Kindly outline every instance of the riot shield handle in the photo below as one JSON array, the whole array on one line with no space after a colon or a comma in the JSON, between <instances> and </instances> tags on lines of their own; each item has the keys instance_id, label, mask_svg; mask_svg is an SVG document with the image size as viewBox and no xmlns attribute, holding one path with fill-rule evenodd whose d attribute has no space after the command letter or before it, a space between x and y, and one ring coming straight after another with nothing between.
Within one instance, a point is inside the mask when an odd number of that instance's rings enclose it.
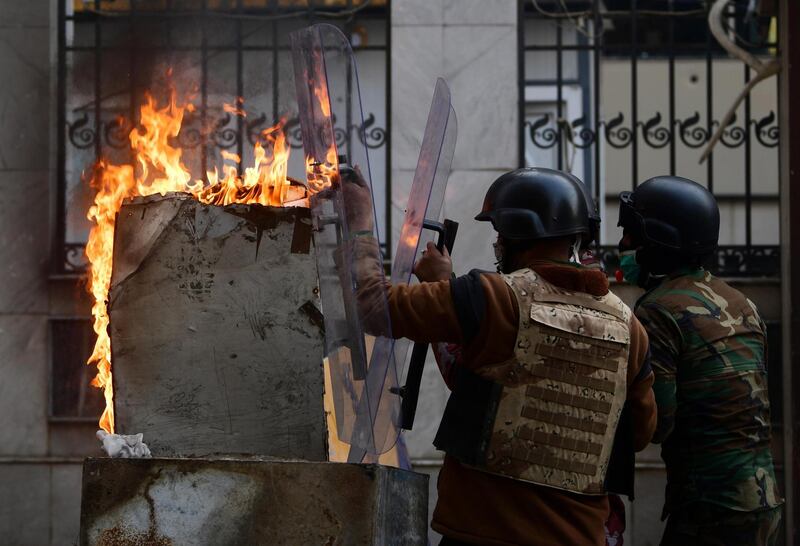
<instances>
[{"instance_id":1,"label":"riot shield handle","mask_svg":"<svg viewBox=\"0 0 800 546\"><path fill-rule=\"evenodd\" d=\"M429 344L417 342L413 347L405 385L396 392L402 397L401 414L401 429L411 430L414 423L422 377ZM430 220L424 220L423 228L438 232L437 249L441 252L445 247L450 254L453 247L459 223L445 218L444 223Z\"/></svg>"},{"instance_id":2,"label":"riot shield handle","mask_svg":"<svg viewBox=\"0 0 800 546\"><path fill-rule=\"evenodd\" d=\"M423 228L439 233L436 245L437 248L441 253L446 246L448 253L452 252L453 247L458 228L458 223L449 219L445 219L444 222L440 222L427 219L423 221Z\"/></svg>"}]
</instances>

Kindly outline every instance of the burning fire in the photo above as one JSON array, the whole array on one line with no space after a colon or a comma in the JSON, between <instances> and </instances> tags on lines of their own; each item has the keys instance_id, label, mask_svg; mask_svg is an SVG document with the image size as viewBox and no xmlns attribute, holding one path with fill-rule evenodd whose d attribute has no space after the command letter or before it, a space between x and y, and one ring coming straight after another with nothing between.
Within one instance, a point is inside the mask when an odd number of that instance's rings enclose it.
<instances>
[{"instance_id":1,"label":"burning fire","mask_svg":"<svg viewBox=\"0 0 800 546\"><path fill-rule=\"evenodd\" d=\"M110 433L114 433L113 394L111 364L111 344L107 328L109 324L107 302L111 279L115 218L125 199L169 192L186 192L205 204L226 205L235 203L277 206L307 206L308 194L318 192L331 184L338 167L335 145L331 143L324 166L307 160L309 188L291 180L286 176L290 151L283 130L285 119L261 133L266 146L257 141L254 147L254 162L240 173L238 166L242 159L236 154L222 151L222 157L227 163L222 166L222 175L216 168L206 173L206 181L194 178L182 161L183 150L173 144L180 131L185 113L194 109L191 104L179 105L173 93L168 105L160 107L152 96L148 95L140 110L139 126L129 133L130 144L135 154L135 165L114 165L103 159L94 166L92 184L97 193L86 217L94 223L89 235L86 252L90 265L89 289L94 299L92 311L97 338L93 352L87 363L97 365L98 371L91 384L104 390L106 406L99 423L101 428ZM235 105L225 105L226 111L243 116L242 100L238 99ZM317 94L324 111L331 112L326 90Z\"/></svg>"},{"instance_id":2,"label":"burning fire","mask_svg":"<svg viewBox=\"0 0 800 546\"><path fill-rule=\"evenodd\" d=\"M309 187L312 191L317 192L332 185L335 176L338 176L339 166L337 151L334 143L335 137L331 134L327 136L331 141L327 149L324 163L310 156L306 156L306 174ZM327 118L331 118L331 105L326 84L315 88L314 93L319 103L320 112Z\"/></svg>"}]
</instances>

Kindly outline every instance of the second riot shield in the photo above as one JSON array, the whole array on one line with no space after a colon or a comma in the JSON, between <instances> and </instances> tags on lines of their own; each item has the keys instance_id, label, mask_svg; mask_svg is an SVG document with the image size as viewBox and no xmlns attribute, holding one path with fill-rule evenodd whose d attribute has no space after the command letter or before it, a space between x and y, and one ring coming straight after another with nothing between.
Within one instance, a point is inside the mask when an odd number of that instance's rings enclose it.
<instances>
[{"instance_id":1,"label":"second riot shield","mask_svg":"<svg viewBox=\"0 0 800 546\"><path fill-rule=\"evenodd\" d=\"M395 440L399 406L396 394L381 398L398 384L392 350L391 329L379 237L372 194L372 186L356 64L348 40L335 25L320 24L291 33L291 45L300 122L306 159L306 176L310 192L322 311L324 319L326 360L330 371L332 395L338 438L359 451L378 455L391 447Z\"/></svg>"},{"instance_id":2,"label":"second riot shield","mask_svg":"<svg viewBox=\"0 0 800 546\"><path fill-rule=\"evenodd\" d=\"M391 273L391 283L411 283L413 266L431 234L423 232L425 220L439 221L457 137L457 118L451 104L451 95L448 85L442 78L438 78L436 83L416 168L410 192ZM402 375L410 342L407 338L395 341L395 357L398 369L398 376Z\"/></svg>"}]
</instances>

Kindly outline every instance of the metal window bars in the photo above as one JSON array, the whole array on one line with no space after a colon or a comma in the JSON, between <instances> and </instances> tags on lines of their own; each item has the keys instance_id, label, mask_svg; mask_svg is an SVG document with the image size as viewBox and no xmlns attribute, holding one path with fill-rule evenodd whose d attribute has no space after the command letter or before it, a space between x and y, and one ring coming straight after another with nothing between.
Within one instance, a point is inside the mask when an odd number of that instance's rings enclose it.
<instances>
[{"instance_id":1,"label":"metal window bars","mask_svg":"<svg viewBox=\"0 0 800 546\"><path fill-rule=\"evenodd\" d=\"M751 76L751 68L728 56L710 33L707 3L634 0L587 0L558 2L519 0L519 18L520 156L550 157L553 167L568 170L580 162L583 176L604 212L604 224L616 225L616 195L655 174L651 164L656 157L661 173L690 177L706 185L717 197L730 232L710 265L715 272L726 277L778 277L780 269L779 241L777 237L778 183L778 141L777 84L762 84L758 99L749 94L723 132L720 144L706 163L698 166L698 158L720 123L737 89L725 89L733 69L742 74L734 84L744 86ZM724 15L726 29L740 47L763 58L778 54L777 11L759 14L748 11L749 2L736 0L728 5ZM605 240L601 253L608 270L616 267L616 240ZM756 233L764 227L753 216L768 217L774 210L774 237ZM650 78L659 73L661 103L654 109ZM537 98L551 101L550 112L525 113ZM693 72L689 83L705 89L686 89L686 68L690 63ZM610 85L609 63L615 63L619 80ZM774 180L764 180L764 161L771 163ZM627 181L608 180L612 172L628 174Z\"/></svg>"},{"instance_id":2,"label":"metal window bars","mask_svg":"<svg viewBox=\"0 0 800 546\"><path fill-rule=\"evenodd\" d=\"M145 92L157 76L154 62L164 58L190 60L184 86L193 85L197 110L185 119L177 142L198 157L191 171L204 174L222 149L245 158L262 131L290 112L284 127L289 145L297 152L302 146L298 117L287 106L293 99L288 33L293 30L322 20L337 25L351 38L356 55L369 56L374 84L386 92L371 103L361 127L351 127L339 137L362 136L379 160L376 182L383 190L382 232L386 234L384 254L390 249L391 185L390 177L389 0L312 0L306 3L292 0L204 0L200 1L88 0L60 0L58 4L57 129L57 177L56 214L52 237L52 269L55 274L79 274L86 266L84 248L89 225L84 219L91 197L87 177L93 163L103 156L119 162L132 161L127 138ZM226 113L210 96L219 91L225 78L224 91L229 98L244 97L247 118ZM266 99L250 110L247 92L256 87ZM252 80L255 72L262 80Z\"/></svg>"}]
</instances>

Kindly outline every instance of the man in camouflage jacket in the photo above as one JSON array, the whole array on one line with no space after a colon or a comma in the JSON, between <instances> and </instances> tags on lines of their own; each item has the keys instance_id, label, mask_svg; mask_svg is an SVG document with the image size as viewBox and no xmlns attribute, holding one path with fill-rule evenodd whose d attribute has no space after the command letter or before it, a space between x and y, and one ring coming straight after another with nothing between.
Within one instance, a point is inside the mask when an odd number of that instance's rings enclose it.
<instances>
[{"instance_id":1,"label":"man in camouflage jacket","mask_svg":"<svg viewBox=\"0 0 800 546\"><path fill-rule=\"evenodd\" d=\"M653 441L662 444L662 456L667 468L667 486L663 517L669 517L661 545L768 545L777 541L782 501L777 488L770 448L770 414L766 370L766 328L753 302L700 266L717 245L720 212L712 195L694 182L676 177L656 177L621 195L620 223L625 233L620 243L622 272L628 281L650 289L638 300L635 313L647 331L650 339L651 363L656 377L654 386L659 418Z\"/></svg>"}]
</instances>

